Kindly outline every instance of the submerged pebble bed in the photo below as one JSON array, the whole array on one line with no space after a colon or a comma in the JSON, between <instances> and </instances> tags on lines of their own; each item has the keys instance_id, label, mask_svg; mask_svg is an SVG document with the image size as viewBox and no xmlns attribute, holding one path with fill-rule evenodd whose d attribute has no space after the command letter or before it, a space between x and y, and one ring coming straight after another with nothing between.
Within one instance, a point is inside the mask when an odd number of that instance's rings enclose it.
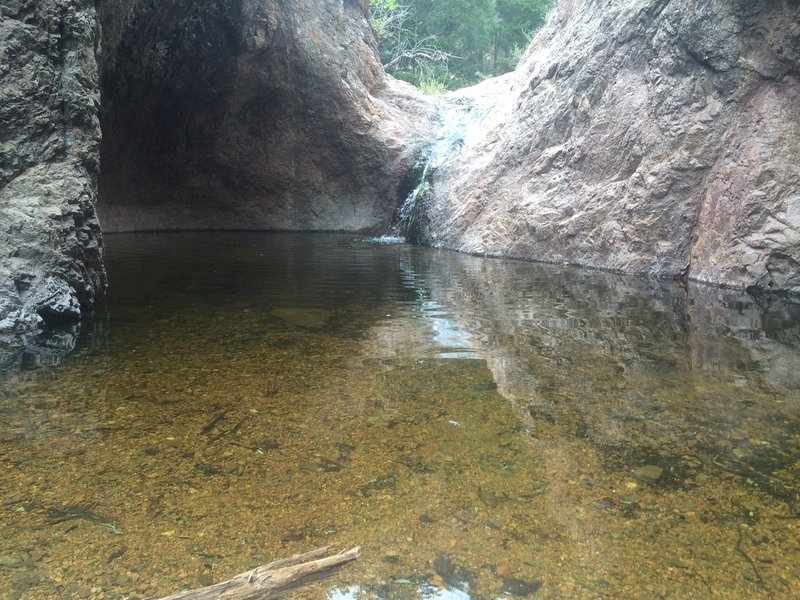
<instances>
[{"instance_id":1,"label":"submerged pebble bed","mask_svg":"<svg viewBox=\"0 0 800 600\"><path fill-rule=\"evenodd\" d=\"M27 369L5 373L0 384L0 595L4 598L145 598L210 584L274 559L326 545L363 548L361 558L331 580L298 593L300 598L506 598L798 597L800 458L800 327L791 304L760 304L734 293L509 261L489 260L338 235L179 234L107 237L110 297L83 326L76 350L55 366L26 361Z\"/></svg>"}]
</instances>

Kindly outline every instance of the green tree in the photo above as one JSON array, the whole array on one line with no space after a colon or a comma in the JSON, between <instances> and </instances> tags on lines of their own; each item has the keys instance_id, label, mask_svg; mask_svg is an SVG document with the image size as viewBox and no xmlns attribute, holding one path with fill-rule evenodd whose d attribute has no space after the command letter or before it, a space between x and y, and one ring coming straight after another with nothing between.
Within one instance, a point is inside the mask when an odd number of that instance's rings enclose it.
<instances>
[{"instance_id":1,"label":"green tree","mask_svg":"<svg viewBox=\"0 0 800 600\"><path fill-rule=\"evenodd\" d=\"M371 6L373 22L381 41L381 58L388 71L418 85L426 80L435 79L453 89L476 82L489 75L496 75L512 69L537 29L542 25L554 0L373 0Z\"/></svg>"},{"instance_id":2,"label":"green tree","mask_svg":"<svg viewBox=\"0 0 800 600\"><path fill-rule=\"evenodd\" d=\"M435 40L443 50L452 56L450 73L457 78L468 80L474 77L476 73L484 73L488 51L491 47L497 22L496 0L414 0L417 18L416 28L418 32Z\"/></svg>"},{"instance_id":3,"label":"green tree","mask_svg":"<svg viewBox=\"0 0 800 600\"><path fill-rule=\"evenodd\" d=\"M492 50L492 72L496 75L514 68L519 58L527 47L536 31L543 25L553 4L553 0L496 0L497 20Z\"/></svg>"},{"instance_id":4,"label":"green tree","mask_svg":"<svg viewBox=\"0 0 800 600\"><path fill-rule=\"evenodd\" d=\"M438 45L435 36L425 35L420 29L416 15L416 5L410 0L373 0L371 6L372 24L379 36L381 61L387 70L396 74L409 73L418 75L410 81L419 85L420 76L432 77L437 68L446 71L450 55Z\"/></svg>"}]
</instances>

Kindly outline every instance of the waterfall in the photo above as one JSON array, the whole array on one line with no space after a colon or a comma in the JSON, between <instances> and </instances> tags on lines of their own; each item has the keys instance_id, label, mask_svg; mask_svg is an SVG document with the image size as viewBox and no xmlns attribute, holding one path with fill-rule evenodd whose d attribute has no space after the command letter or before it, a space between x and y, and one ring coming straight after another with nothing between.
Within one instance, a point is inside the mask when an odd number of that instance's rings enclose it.
<instances>
[{"instance_id":1,"label":"waterfall","mask_svg":"<svg viewBox=\"0 0 800 600\"><path fill-rule=\"evenodd\" d=\"M432 187L437 169L457 156L470 130L479 124L496 102L494 96L470 93L470 89L449 93L443 100L438 112L438 130L417 162L410 170L411 189L400 209L398 217L390 228L390 235L384 239L412 241L421 203Z\"/></svg>"}]
</instances>

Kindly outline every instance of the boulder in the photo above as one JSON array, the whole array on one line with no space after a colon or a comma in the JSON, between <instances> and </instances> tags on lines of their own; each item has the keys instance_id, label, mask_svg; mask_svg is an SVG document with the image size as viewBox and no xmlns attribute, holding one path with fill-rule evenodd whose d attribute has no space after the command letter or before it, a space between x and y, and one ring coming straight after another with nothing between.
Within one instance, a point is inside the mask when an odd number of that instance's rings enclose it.
<instances>
[{"instance_id":1,"label":"boulder","mask_svg":"<svg viewBox=\"0 0 800 600\"><path fill-rule=\"evenodd\" d=\"M100 231L95 209L100 133L98 117L99 91L95 47L97 36L94 0L40 0L8 0L0 6L0 230L0 351L6 352L5 344L24 344L23 336L35 334L42 326L77 317L81 310L104 292L106 284Z\"/></svg>"},{"instance_id":2,"label":"boulder","mask_svg":"<svg viewBox=\"0 0 800 600\"><path fill-rule=\"evenodd\" d=\"M691 279L725 286L793 293L800 292L800 22L800 4L795 0L624 0L612 3L593 0L564 0L535 40L492 111L466 135L462 149L437 169L419 209L418 236L423 243L473 253L573 264L625 272Z\"/></svg>"}]
</instances>

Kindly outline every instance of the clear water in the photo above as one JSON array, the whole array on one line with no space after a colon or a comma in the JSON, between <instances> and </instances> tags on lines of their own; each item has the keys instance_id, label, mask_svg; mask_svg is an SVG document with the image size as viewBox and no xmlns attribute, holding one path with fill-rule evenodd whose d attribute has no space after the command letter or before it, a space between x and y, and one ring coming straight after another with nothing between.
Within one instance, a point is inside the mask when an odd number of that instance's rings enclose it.
<instances>
[{"instance_id":1,"label":"clear water","mask_svg":"<svg viewBox=\"0 0 800 600\"><path fill-rule=\"evenodd\" d=\"M7 371L0 382L0 598L145 598L205 585L274 559L330 544L342 549L361 545L362 557L334 578L298 594L300 598L393 599L799 597L800 535L800 307L778 301L758 303L739 293L516 262L491 260L345 236L242 234L108 235L109 297L82 326L74 351L61 361L24 361L24 369Z\"/></svg>"}]
</instances>

